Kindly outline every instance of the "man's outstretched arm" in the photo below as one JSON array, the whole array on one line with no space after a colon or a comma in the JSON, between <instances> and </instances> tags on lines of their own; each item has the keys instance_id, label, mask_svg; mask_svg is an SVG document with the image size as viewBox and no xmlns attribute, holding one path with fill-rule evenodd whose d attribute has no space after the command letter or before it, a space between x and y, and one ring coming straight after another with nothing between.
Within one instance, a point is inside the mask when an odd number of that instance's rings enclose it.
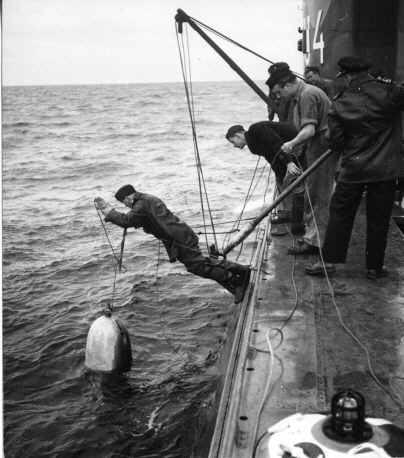
<instances>
[{"instance_id":1,"label":"man's outstretched arm","mask_svg":"<svg viewBox=\"0 0 404 458\"><path fill-rule=\"evenodd\" d=\"M123 228L136 227L140 227L140 220L134 212L130 211L126 214L117 211L110 205L103 200L100 196L95 199L96 208L102 213L105 218L105 222L111 222L116 225Z\"/></svg>"}]
</instances>

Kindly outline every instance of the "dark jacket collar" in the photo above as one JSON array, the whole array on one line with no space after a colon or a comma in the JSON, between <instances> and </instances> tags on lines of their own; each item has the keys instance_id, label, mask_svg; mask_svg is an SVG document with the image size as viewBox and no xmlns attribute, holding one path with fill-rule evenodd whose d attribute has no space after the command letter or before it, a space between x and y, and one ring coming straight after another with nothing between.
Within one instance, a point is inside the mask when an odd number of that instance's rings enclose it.
<instances>
[{"instance_id":1,"label":"dark jacket collar","mask_svg":"<svg viewBox=\"0 0 404 458\"><path fill-rule=\"evenodd\" d=\"M365 83L367 83L374 80L375 79L371 76L360 76L349 81L348 88L355 87Z\"/></svg>"},{"instance_id":2,"label":"dark jacket collar","mask_svg":"<svg viewBox=\"0 0 404 458\"><path fill-rule=\"evenodd\" d=\"M134 194L133 198L133 202L132 209L134 205L135 205L142 195L142 193L136 191Z\"/></svg>"}]
</instances>

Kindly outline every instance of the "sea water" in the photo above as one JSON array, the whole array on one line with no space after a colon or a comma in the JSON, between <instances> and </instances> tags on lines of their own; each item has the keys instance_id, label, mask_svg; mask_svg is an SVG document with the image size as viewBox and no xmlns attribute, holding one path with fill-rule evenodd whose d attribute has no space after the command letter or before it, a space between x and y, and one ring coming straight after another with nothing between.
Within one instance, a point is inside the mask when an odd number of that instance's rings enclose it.
<instances>
[{"instance_id":1,"label":"sea water","mask_svg":"<svg viewBox=\"0 0 404 458\"><path fill-rule=\"evenodd\" d=\"M214 394L224 374L213 369L230 327L237 320L238 310L230 294L214 282L192 275L179 263L170 264L163 246L155 239L141 230L129 229L126 239L122 272L117 272L113 251L119 256L123 229L102 221L94 206L94 198L100 196L120 211L128 211L112 197L120 186L131 183L139 191L159 196L176 215L193 227L200 237L200 247L207 255L207 246L214 242L212 226L204 227L191 123L183 83L121 85L3 87L3 318L4 452L6 457L196 457L213 405ZM229 234L242 211L242 219L256 216L272 198L273 181L263 160L259 161L247 150L234 149L224 136L228 128L235 124L249 125L267 118L266 104L242 82L194 83L192 89L195 129L203 176L219 249L229 242ZM84 366L86 339L89 328L110 302L116 317L124 321L129 331L133 354L132 369L124 374L98 374L90 371ZM229 258L246 264L250 262L255 239L253 233L243 246L230 254ZM210 221L205 198L204 204L206 224ZM254 193L249 201L245 202L249 188Z\"/></svg>"}]
</instances>

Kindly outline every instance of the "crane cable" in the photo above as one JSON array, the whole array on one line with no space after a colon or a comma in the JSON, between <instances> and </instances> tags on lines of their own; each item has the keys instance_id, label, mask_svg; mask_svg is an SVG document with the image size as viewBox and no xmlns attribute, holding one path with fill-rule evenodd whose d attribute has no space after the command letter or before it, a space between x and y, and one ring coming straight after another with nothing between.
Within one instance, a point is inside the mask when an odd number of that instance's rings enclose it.
<instances>
[{"instance_id":1,"label":"crane cable","mask_svg":"<svg viewBox=\"0 0 404 458\"><path fill-rule=\"evenodd\" d=\"M117 256L114 250L110 240L99 210L96 205L94 200L94 205L105 233L107 239L111 249L116 262L114 265L114 275L112 295L111 303L108 303L108 306L111 312L113 311L113 306L115 294L116 286L116 279L118 268L118 266L120 271L122 267L126 270L125 271L127 270L122 264L124 237L121 243L121 254L120 258ZM124 236L125 237L126 235L126 231L125 229Z\"/></svg>"},{"instance_id":2,"label":"crane cable","mask_svg":"<svg viewBox=\"0 0 404 458\"><path fill-rule=\"evenodd\" d=\"M189 16L192 20L203 28L210 31L211 32L217 36L252 54L272 64L274 64L274 62L266 58L246 47L228 37L227 37L219 32L194 18L190 16ZM294 74L301 79L305 80L304 76L292 70L291 70L293 74Z\"/></svg>"},{"instance_id":3,"label":"crane cable","mask_svg":"<svg viewBox=\"0 0 404 458\"><path fill-rule=\"evenodd\" d=\"M202 213L205 231L205 240L209 251L209 244L206 233L205 210L203 202L203 197L205 196L208 211L214 237L216 250L219 249L210 206L205 182L203 174L202 166L197 139L195 121L191 72L191 71L188 36L187 28L186 27L187 41L187 54L185 51L185 47L182 33L181 35L182 53L181 51L181 47L178 35L179 33L176 24L176 34L183 76L185 91L187 99L187 104L191 122L195 158L198 175L199 190ZM188 54L189 82L189 89L188 86L188 82L187 61L185 57Z\"/></svg>"}]
</instances>

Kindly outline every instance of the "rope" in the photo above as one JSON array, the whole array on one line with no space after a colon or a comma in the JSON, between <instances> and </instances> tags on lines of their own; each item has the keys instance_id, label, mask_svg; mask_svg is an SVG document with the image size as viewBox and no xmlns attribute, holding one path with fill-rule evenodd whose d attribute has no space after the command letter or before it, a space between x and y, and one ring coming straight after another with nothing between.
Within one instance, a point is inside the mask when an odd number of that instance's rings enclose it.
<instances>
[{"instance_id":1,"label":"rope","mask_svg":"<svg viewBox=\"0 0 404 458\"><path fill-rule=\"evenodd\" d=\"M243 206L238 218L237 219L229 232L229 234L234 231L238 230L245 208L261 178L264 170L265 170L266 164L265 165L257 182L252 192L250 193L258 168L261 157L258 157L258 158L254 172L251 180L249 186ZM229 239L229 236L226 236L223 241L222 247L222 251L225 245L227 240ZM241 249L239 255L241 254L242 248Z\"/></svg>"},{"instance_id":2,"label":"rope","mask_svg":"<svg viewBox=\"0 0 404 458\"><path fill-rule=\"evenodd\" d=\"M223 222L219 223L215 223L216 226L222 225L235 223L239 221L248 221L256 219L252 217L251 218L237 219L239 220ZM204 227L204 225L195 225L197 226L192 226L193 229L201 227ZM209 226L209 224L206 225Z\"/></svg>"},{"instance_id":3,"label":"rope","mask_svg":"<svg viewBox=\"0 0 404 458\"><path fill-rule=\"evenodd\" d=\"M165 332L165 330L162 321L161 322L162 309L159 302L159 295L158 282L159 278L158 275L160 259L161 245L161 243L159 239L158 248L158 254L156 270L156 300L157 304L160 308L159 320L161 329L165 339L170 347L172 348L173 352L177 353L183 360L186 364L187 362L185 359L177 349L172 345L167 336Z\"/></svg>"},{"instance_id":4,"label":"rope","mask_svg":"<svg viewBox=\"0 0 404 458\"><path fill-rule=\"evenodd\" d=\"M94 199L94 204L102 226L104 230L105 234L112 251L114 257L116 261L116 264L114 264L114 277L112 295L111 303L109 304L108 305L112 313L113 309L113 306L116 287L117 266L118 267L119 266L124 268L126 273L127 269L121 264L121 259L116 256L103 221L99 211L95 204L95 200Z\"/></svg>"},{"instance_id":5,"label":"rope","mask_svg":"<svg viewBox=\"0 0 404 458\"><path fill-rule=\"evenodd\" d=\"M205 215L205 211L203 202L203 198L205 196L207 206L213 232L216 247L219 247L214 229L212 214L210 206L205 182L203 174L202 165L200 157L197 139L195 121L193 94L191 75L190 55L188 37L188 32L186 32L187 36L187 48L190 85L190 91L188 88L187 63L185 57L183 60L183 54L186 55L183 34L181 34L182 53L178 34L178 30L176 25L176 34L184 82L184 86L187 99L188 109L191 122L195 159L198 175L199 191L204 225L206 228ZM205 237L206 243L209 250L209 243L207 237ZM204 191L204 196L202 192L202 187Z\"/></svg>"},{"instance_id":6,"label":"rope","mask_svg":"<svg viewBox=\"0 0 404 458\"><path fill-rule=\"evenodd\" d=\"M258 57L265 61L270 62L268 63L274 64L274 62L266 58L246 47L228 37L224 35L212 28L194 18L190 16L189 16L194 22L198 24L202 27L223 39ZM302 79L306 79L302 75L296 72L292 71L295 75Z\"/></svg>"},{"instance_id":7,"label":"rope","mask_svg":"<svg viewBox=\"0 0 404 458\"><path fill-rule=\"evenodd\" d=\"M330 290L331 295L333 304L336 310L339 320L342 326L346 331L358 344L365 352L370 373L379 386L384 389L398 406L404 411L404 403L400 396L397 396L396 392L390 390L378 379L373 370L368 349L362 343L352 332L345 324L342 319L339 309L336 302L334 292L329 279L328 273L327 273L321 247L321 243L317 224L306 181L305 182L306 192L311 211L313 215L313 219L315 227L318 240L319 248L319 252L325 275L328 286Z\"/></svg>"},{"instance_id":8,"label":"rope","mask_svg":"<svg viewBox=\"0 0 404 458\"><path fill-rule=\"evenodd\" d=\"M282 331L294 314L298 305L298 292L294 275L296 264L296 257L295 255L292 270L292 277L295 293L295 304L290 314L285 320L281 320L283 324L280 329L276 328L269 328L266 334L266 339L268 344L269 350L264 350L251 345L251 347L258 351L271 354L271 364L270 371L265 390L259 410L258 414L258 418L260 418L267 398L272 377L274 352L280 347L283 341L283 335ZM404 380L404 378L399 376L394 376L390 378L390 390L380 382L374 373L370 359L369 351L349 329L343 322L340 312L336 303L335 296L326 270L321 248L319 232L306 182L305 186L309 204L312 212L320 249L320 255L329 288L331 292L332 299L338 315L340 323L343 327L365 351L370 372L375 381L384 389L398 406L404 410L404 404L400 396L392 384L393 380L396 378ZM276 348L272 349L269 336L272 331L277 332L272 338L279 334L281 338L280 342ZM254 457L262 438L257 443L256 438L259 420L254 429L253 439L255 446ZM267 319L254 321L254 324L272 319ZM286 227L294 242L294 238L287 225ZM302 171L301 164L297 158L300 167Z\"/></svg>"}]
</instances>

